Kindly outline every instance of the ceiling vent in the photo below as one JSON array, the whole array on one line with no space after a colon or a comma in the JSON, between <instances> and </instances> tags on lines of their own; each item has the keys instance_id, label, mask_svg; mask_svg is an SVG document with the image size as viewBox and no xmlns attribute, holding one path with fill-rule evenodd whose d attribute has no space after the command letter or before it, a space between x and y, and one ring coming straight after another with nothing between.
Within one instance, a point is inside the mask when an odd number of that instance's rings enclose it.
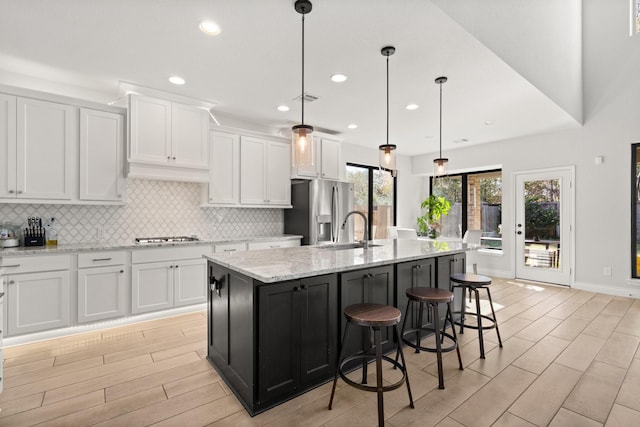
<instances>
[{"instance_id":1,"label":"ceiling vent","mask_svg":"<svg viewBox=\"0 0 640 427\"><path fill-rule=\"evenodd\" d=\"M295 101L301 101L301 100L304 95L304 102L306 103L310 103L315 101L319 99L317 96L312 95L308 93L304 93L303 95L298 96L293 99Z\"/></svg>"}]
</instances>

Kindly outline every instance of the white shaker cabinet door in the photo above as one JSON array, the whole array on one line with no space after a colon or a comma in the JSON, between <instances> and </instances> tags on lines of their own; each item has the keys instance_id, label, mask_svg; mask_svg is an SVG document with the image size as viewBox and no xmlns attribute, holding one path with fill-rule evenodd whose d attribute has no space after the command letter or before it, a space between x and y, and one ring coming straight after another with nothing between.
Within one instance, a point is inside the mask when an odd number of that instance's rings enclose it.
<instances>
[{"instance_id":1,"label":"white shaker cabinet door","mask_svg":"<svg viewBox=\"0 0 640 427\"><path fill-rule=\"evenodd\" d=\"M78 269L78 322L80 323L122 316L126 314L126 305L127 277L124 266L115 266L88 268Z\"/></svg>"},{"instance_id":2,"label":"white shaker cabinet door","mask_svg":"<svg viewBox=\"0 0 640 427\"><path fill-rule=\"evenodd\" d=\"M7 305L8 319L8 335L15 335L68 326L69 322L69 303L70 281L69 270L64 271L57 271L34 273L28 273L12 275L7 278L8 285L7 289L8 297Z\"/></svg>"},{"instance_id":3,"label":"white shaker cabinet door","mask_svg":"<svg viewBox=\"0 0 640 427\"><path fill-rule=\"evenodd\" d=\"M124 188L123 180L123 127L124 119L122 115L82 108L80 112L80 200L113 201L122 201Z\"/></svg>"},{"instance_id":4,"label":"white shaker cabinet door","mask_svg":"<svg viewBox=\"0 0 640 427\"><path fill-rule=\"evenodd\" d=\"M158 262L156 263L145 263L132 265L132 313L135 314L153 311L172 307L174 299L173 288L173 280L174 262Z\"/></svg>"},{"instance_id":5,"label":"white shaker cabinet door","mask_svg":"<svg viewBox=\"0 0 640 427\"><path fill-rule=\"evenodd\" d=\"M285 143L267 141L266 162L266 173L265 177L266 189L266 196L267 204L272 205L290 205L291 201L290 190L291 192L290 169L291 162L290 159L290 145Z\"/></svg>"},{"instance_id":6,"label":"white shaker cabinet door","mask_svg":"<svg viewBox=\"0 0 640 427\"><path fill-rule=\"evenodd\" d=\"M16 198L16 101L16 97L8 95L0 94L0 197Z\"/></svg>"},{"instance_id":7,"label":"white shaker cabinet door","mask_svg":"<svg viewBox=\"0 0 640 427\"><path fill-rule=\"evenodd\" d=\"M176 103L172 103L171 110L171 159L173 165L192 168L208 169L209 165L208 150L209 115L203 109L187 105Z\"/></svg>"},{"instance_id":8,"label":"white shaker cabinet door","mask_svg":"<svg viewBox=\"0 0 640 427\"><path fill-rule=\"evenodd\" d=\"M266 175L266 145L267 141L255 138L247 137L242 136L241 141L241 191L240 195L242 204L255 204L262 205L267 203L265 175Z\"/></svg>"},{"instance_id":9,"label":"white shaker cabinet door","mask_svg":"<svg viewBox=\"0 0 640 427\"><path fill-rule=\"evenodd\" d=\"M212 131L210 132L211 160L209 187L209 202L217 204L239 204L240 184L240 139L238 135Z\"/></svg>"},{"instance_id":10,"label":"white shaker cabinet door","mask_svg":"<svg viewBox=\"0 0 640 427\"><path fill-rule=\"evenodd\" d=\"M187 305L206 302L207 298L206 267L206 262L203 258L198 260L187 260L176 262L174 269L174 278L175 306Z\"/></svg>"},{"instance_id":11,"label":"white shaker cabinet door","mask_svg":"<svg viewBox=\"0 0 640 427\"><path fill-rule=\"evenodd\" d=\"M130 125L130 137L129 160L144 163L166 165L172 161L171 146L171 102L159 99L135 95L131 95L129 103Z\"/></svg>"},{"instance_id":12,"label":"white shaker cabinet door","mask_svg":"<svg viewBox=\"0 0 640 427\"><path fill-rule=\"evenodd\" d=\"M321 146L322 158L321 167L322 171L321 175L322 179L341 180L341 169L345 168L341 163L341 145L339 141L332 140L323 138Z\"/></svg>"},{"instance_id":13,"label":"white shaker cabinet door","mask_svg":"<svg viewBox=\"0 0 640 427\"><path fill-rule=\"evenodd\" d=\"M74 116L75 108L67 105L26 98L17 98L17 197L32 199L50 199L67 200L73 197L73 184L76 172L75 152L76 130L77 122Z\"/></svg>"}]
</instances>

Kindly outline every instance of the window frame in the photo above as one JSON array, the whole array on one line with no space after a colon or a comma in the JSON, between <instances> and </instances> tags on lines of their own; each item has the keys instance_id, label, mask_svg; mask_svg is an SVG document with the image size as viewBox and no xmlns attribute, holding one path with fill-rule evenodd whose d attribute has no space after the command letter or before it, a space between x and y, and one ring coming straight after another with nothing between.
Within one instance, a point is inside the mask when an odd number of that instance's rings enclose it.
<instances>
[{"instance_id":1,"label":"window frame","mask_svg":"<svg viewBox=\"0 0 640 427\"><path fill-rule=\"evenodd\" d=\"M450 177L460 177L461 181L461 197L462 201L461 218L462 226L460 239L463 237L468 228L468 176L499 172L501 177L503 176L503 168L496 168L494 169L480 170L468 172L452 173L445 176ZM503 247L496 249L488 248L484 249L480 249L481 252L485 252L493 254L503 254ZM432 174L429 178L429 195L433 194L435 177ZM504 189L501 185L502 193L504 195ZM503 178L501 182L505 182ZM503 207L502 202L500 207Z\"/></svg>"},{"instance_id":2,"label":"window frame","mask_svg":"<svg viewBox=\"0 0 640 427\"><path fill-rule=\"evenodd\" d=\"M640 149L640 142L631 144L631 193L630 197L631 203L631 249L630 253L631 263L631 278L636 279L640 279L637 267L637 258L638 254L637 247L638 242L637 235L637 222L638 218L637 213L637 208L638 192L639 188L637 174L637 166L640 159L638 156L638 152Z\"/></svg>"},{"instance_id":3,"label":"window frame","mask_svg":"<svg viewBox=\"0 0 640 427\"><path fill-rule=\"evenodd\" d=\"M386 169L376 166L365 165L356 163L347 162L346 166L356 167L368 170L368 210L367 214L368 230L371 230L373 225L373 171L378 170L388 172L392 172ZM397 226L397 177L392 174L393 182L393 225ZM369 239L371 240L372 235L368 235Z\"/></svg>"}]
</instances>

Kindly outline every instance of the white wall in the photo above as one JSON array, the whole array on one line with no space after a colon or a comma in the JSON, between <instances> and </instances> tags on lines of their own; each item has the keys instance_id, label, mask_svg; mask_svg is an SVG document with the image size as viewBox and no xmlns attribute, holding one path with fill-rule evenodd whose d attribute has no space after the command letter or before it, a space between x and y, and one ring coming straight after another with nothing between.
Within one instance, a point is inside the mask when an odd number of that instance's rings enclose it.
<instances>
[{"instance_id":1,"label":"white wall","mask_svg":"<svg viewBox=\"0 0 640 427\"><path fill-rule=\"evenodd\" d=\"M629 9L627 1L583 0L583 67L584 89L584 124L580 129L499 142L446 152L452 170L472 169L477 167L500 164L503 170L503 257L485 256L478 262L487 270L510 277L514 276L514 203L513 174L517 171L557 166L574 165L576 170L575 277L574 287L623 295L640 296L640 282L629 280L631 272L631 201L631 143L640 141L640 34L628 37ZM426 155L412 158L414 173L428 173L433 156ZM604 156L604 163L597 167L593 160L600 155ZM612 276L603 276L604 266L612 267Z\"/></svg>"}]
</instances>

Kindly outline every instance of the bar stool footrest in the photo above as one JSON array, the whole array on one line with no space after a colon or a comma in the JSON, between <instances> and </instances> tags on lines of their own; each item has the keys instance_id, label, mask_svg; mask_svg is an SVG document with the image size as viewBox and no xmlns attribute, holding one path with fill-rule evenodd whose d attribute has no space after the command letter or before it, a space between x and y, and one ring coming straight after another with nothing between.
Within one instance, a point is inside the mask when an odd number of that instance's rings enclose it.
<instances>
[{"instance_id":1,"label":"bar stool footrest","mask_svg":"<svg viewBox=\"0 0 640 427\"><path fill-rule=\"evenodd\" d=\"M378 392L378 387L376 386L361 384L356 382L347 377L343 370L344 365L355 360L364 359L368 363L371 359L375 360L375 355L363 353L359 353L345 358L340 364L338 368L338 372L340 376L345 382L354 387L361 390L373 392ZM381 387L382 392L391 391L397 389L405 383L406 375L406 371L402 364L398 362L386 355L382 355L382 359L390 363L402 372L402 378L395 383Z\"/></svg>"},{"instance_id":2,"label":"bar stool footrest","mask_svg":"<svg viewBox=\"0 0 640 427\"><path fill-rule=\"evenodd\" d=\"M417 350L425 351L435 353L437 353L437 348L430 347L426 347L418 344L404 337L409 334L414 334L417 332L428 332L435 333L434 329L426 327L418 328L408 329L403 333L402 338L402 342L411 347ZM439 333L441 337L445 337L452 341L452 344L446 347L441 347L441 352L449 352L455 350L457 347L457 340L450 334L443 331ZM428 336L424 336L423 338Z\"/></svg>"},{"instance_id":3,"label":"bar stool footrest","mask_svg":"<svg viewBox=\"0 0 640 427\"><path fill-rule=\"evenodd\" d=\"M482 325L482 330L494 329L496 326L496 320L489 316L484 314L480 316L484 319L489 320L490 324L485 325L484 321ZM480 328L476 325L468 324L464 321L466 319L461 319L459 320L454 320L454 324L459 326L463 326L465 328L475 329L476 330ZM466 316L479 316L474 312L469 312L465 311L464 314ZM462 314L462 311L457 311L452 314Z\"/></svg>"}]
</instances>

